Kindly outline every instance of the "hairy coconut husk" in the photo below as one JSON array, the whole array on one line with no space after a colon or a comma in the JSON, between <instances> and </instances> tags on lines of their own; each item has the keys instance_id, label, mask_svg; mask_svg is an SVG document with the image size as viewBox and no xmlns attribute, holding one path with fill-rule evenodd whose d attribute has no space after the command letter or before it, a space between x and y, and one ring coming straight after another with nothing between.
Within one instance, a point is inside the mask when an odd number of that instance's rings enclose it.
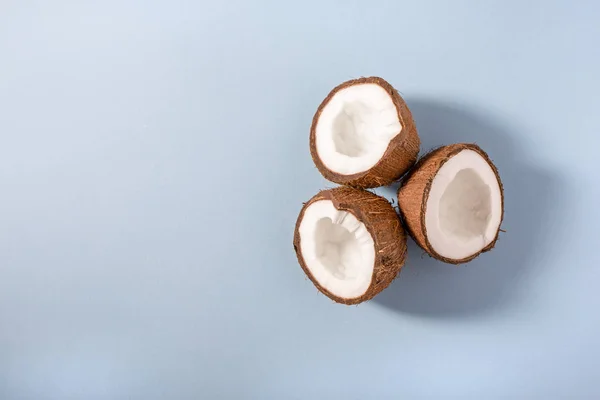
<instances>
[{"instance_id":1,"label":"hairy coconut husk","mask_svg":"<svg viewBox=\"0 0 600 400\"><path fill-rule=\"evenodd\" d=\"M398 274L406 259L407 249L406 243L407 237L397 214L389 202L385 199L370 192L349 187L340 187L321 191L307 202L302 209L297 220L294 237L294 248L300 265L305 273L316 287L324 294L336 302L349 305L357 304L373 298L390 284ZM321 200L330 200L336 209L351 212L359 221L363 223L373 239L375 247L375 261L370 286L362 296L352 298L345 298L337 296L321 286L308 269L301 252L299 228L306 209L313 203Z\"/></svg>"},{"instance_id":2,"label":"hairy coconut husk","mask_svg":"<svg viewBox=\"0 0 600 400\"><path fill-rule=\"evenodd\" d=\"M387 185L397 180L417 161L420 145L420 141L414 120L408 107L403 99L396 90L384 79L377 77L364 77L345 82L333 89L320 105L313 118L310 135L310 149L313 160L318 169L326 179L339 184L362 188L373 188ZM396 107L399 120L402 128L398 135L391 140L386 151L379 161L370 169L359 173L348 175L340 174L327 168L319 157L316 146L316 125L324 108L338 91L358 84L376 84L386 90Z\"/></svg>"},{"instance_id":3,"label":"hairy coconut husk","mask_svg":"<svg viewBox=\"0 0 600 400\"><path fill-rule=\"evenodd\" d=\"M491 243L477 253L463 259L451 259L441 256L434 250L429 241L426 228L425 218L429 193L433 180L442 166L451 158L464 150L471 150L477 152L489 164L496 176L500 187L502 210L501 223L504 215L504 196L502 183L497 169L487 154L478 146L474 144L460 143L441 147L434 150L422 157L415 166L404 178L398 192L398 202L402 219L409 234L421 248L433 257L446 263L457 264L465 263L492 249L497 242L500 227Z\"/></svg>"}]
</instances>

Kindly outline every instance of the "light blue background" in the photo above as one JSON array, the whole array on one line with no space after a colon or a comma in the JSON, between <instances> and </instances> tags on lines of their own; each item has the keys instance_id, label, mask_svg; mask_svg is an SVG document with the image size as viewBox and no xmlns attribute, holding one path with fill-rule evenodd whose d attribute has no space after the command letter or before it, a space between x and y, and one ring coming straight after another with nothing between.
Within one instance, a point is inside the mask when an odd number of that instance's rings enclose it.
<instances>
[{"instance_id":1,"label":"light blue background","mask_svg":"<svg viewBox=\"0 0 600 400\"><path fill-rule=\"evenodd\" d=\"M596 398L600 397L599 186L600 3L593 1L312 1L162 1L1 1L0 8L0 399L415 399L419 398L526 399ZM478 142L496 162L506 187L505 231L496 249L464 267L451 267L425 258L411 242L408 263L397 281L376 300L353 308L331 303L305 279L292 250L292 228L302 203L328 184L313 167L308 148L308 131L315 108L334 85L361 75L381 75L401 90L413 112L425 149L458 141ZM393 188L378 191L393 197Z\"/></svg>"}]
</instances>

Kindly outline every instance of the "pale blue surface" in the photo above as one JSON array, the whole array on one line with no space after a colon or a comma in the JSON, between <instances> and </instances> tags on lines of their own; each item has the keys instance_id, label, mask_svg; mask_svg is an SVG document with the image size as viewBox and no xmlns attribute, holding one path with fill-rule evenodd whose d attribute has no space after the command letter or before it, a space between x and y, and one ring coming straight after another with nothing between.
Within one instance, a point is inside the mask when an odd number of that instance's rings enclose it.
<instances>
[{"instance_id":1,"label":"pale blue surface","mask_svg":"<svg viewBox=\"0 0 600 400\"><path fill-rule=\"evenodd\" d=\"M351 1L252 2L104 1L89 6L75 1L32 2L4 0L0 10L0 399L402 399L425 398L521 399L600 398L600 268L598 224L600 124L600 3L592 1L427 1L381 2ZM327 184L312 165L307 146L309 123L319 102L338 82L363 75L381 75L400 89L412 109L426 149L457 141L477 141L496 162L506 186L505 230L495 251L460 269L421 258L421 251L411 244L409 262L398 280L375 301L356 307L338 306L316 292L297 265L291 242L293 226L302 203Z\"/></svg>"}]
</instances>

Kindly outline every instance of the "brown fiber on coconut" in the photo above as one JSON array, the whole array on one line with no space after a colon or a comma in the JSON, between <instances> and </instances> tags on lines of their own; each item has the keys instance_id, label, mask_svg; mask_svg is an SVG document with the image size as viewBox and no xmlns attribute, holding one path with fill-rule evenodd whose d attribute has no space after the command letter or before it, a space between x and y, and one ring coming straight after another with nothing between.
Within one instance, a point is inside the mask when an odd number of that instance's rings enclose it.
<instances>
[{"instance_id":1,"label":"brown fiber on coconut","mask_svg":"<svg viewBox=\"0 0 600 400\"><path fill-rule=\"evenodd\" d=\"M438 148L420 159L411 172L404 178L398 193L398 201L402 217L409 234L426 252L435 258L448 263L458 264L470 261L483 252L487 252L495 246L504 214L504 201L503 188L498 171L486 153L478 145L461 143Z\"/></svg>"},{"instance_id":2,"label":"brown fiber on coconut","mask_svg":"<svg viewBox=\"0 0 600 400\"><path fill-rule=\"evenodd\" d=\"M339 187L334 189L321 191L304 205L297 220L294 236L294 247L299 263L307 276L319 290L334 301L348 305L361 303L372 298L388 286L398 274L405 261L407 249L406 244L406 234L395 211L387 200L368 191L347 187Z\"/></svg>"},{"instance_id":3,"label":"brown fiber on coconut","mask_svg":"<svg viewBox=\"0 0 600 400\"><path fill-rule=\"evenodd\" d=\"M400 178L415 162L419 152L420 142L411 112L398 92L384 79L377 77L366 77L345 82L334 88L320 105L313 119L310 134L310 151L315 164L325 178L335 183L364 188L369 188L387 185Z\"/></svg>"}]
</instances>

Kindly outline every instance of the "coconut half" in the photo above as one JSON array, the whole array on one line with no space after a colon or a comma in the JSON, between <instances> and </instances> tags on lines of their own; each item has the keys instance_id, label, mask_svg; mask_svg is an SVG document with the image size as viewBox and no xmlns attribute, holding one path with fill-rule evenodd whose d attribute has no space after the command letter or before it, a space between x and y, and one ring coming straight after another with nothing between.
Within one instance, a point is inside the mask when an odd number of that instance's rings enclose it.
<instances>
[{"instance_id":1,"label":"coconut half","mask_svg":"<svg viewBox=\"0 0 600 400\"><path fill-rule=\"evenodd\" d=\"M364 188L384 186L400 178L415 162L419 152L420 142L412 116L405 102L396 90L387 81L377 77L369 77L346 81L332 90L319 107L313 119L310 135L310 148L312 157L317 167L325 178L335 183Z\"/></svg>"},{"instance_id":2,"label":"coconut half","mask_svg":"<svg viewBox=\"0 0 600 400\"><path fill-rule=\"evenodd\" d=\"M297 220L294 237L294 248L301 267L316 287L323 293L336 302L346 304L357 304L372 298L389 285L398 274L405 261L406 255L406 234L395 211L387 200L367 191L346 187L341 187L322 191L304 205Z\"/></svg>"},{"instance_id":3,"label":"coconut half","mask_svg":"<svg viewBox=\"0 0 600 400\"><path fill-rule=\"evenodd\" d=\"M475 144L454 144L437 149L422 158L411 172L405 178L398 192L398 198L401 214L409 233L421 248L432 256L445 262L456 264L467 262L493 248L497 240L504 211L503 187L497 170L487 154Z\"/></svg>"}]
</instances>

